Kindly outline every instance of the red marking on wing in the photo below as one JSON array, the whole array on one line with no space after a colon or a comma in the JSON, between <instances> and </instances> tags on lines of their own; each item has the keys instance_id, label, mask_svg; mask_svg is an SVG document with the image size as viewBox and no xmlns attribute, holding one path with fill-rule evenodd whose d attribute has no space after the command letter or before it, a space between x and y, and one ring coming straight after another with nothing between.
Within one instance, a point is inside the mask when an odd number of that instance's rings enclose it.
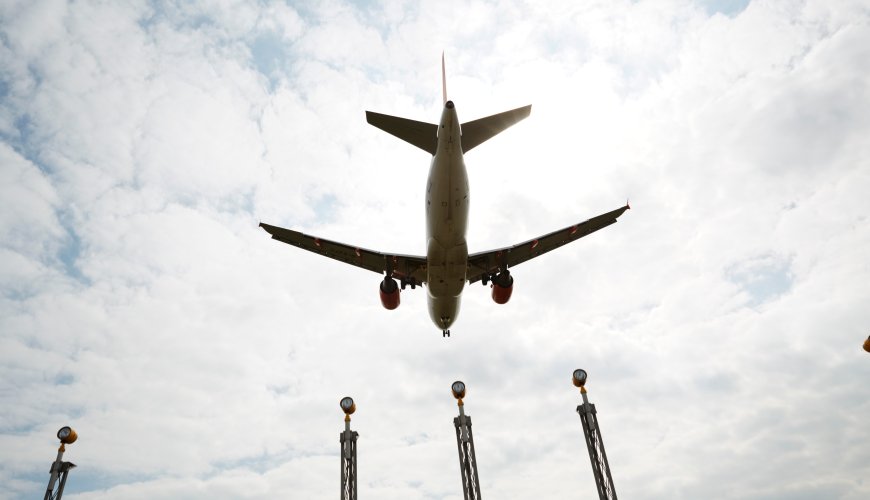
<instances>
[{"instance_id":1,"label":"red marking on wing","mask_svg":"<svg viewBox=\"0 0 870 500\"><path fill-rule=\"evenodd\" d=\"M314 243L317 247L321 247L321 244L320 239L315 237L314 239Z\"/></svg>"},{"instance_id":2,"label":"red marking on wing","mask_svg":"<svg viewBox=\"0 0 870 500\"><path fill-rule=\"evenodd\" d=\"M535 249L539 244L539 242L537 239L533 241L531 245L531 249Z\"/></svg>"},{"instance_id":3,"label":"red marking on wing","mask_svg":"<svg viewBox=\"0 0 870 500\"><path fill-rule=\"evenodd\" d=\"M571 234L572 235L576 233L578 229L578 227L579 226L575 225L573 226L572 226L569 234Z\"/></svg>"},{"instance_id":4,"label":"red marking on wing","mask_svg":"<svg viewBox=\"0 0 870 500\"><path fill-rule=\"evenodd\" d=\"M355 253L357 257L361 257L361 252L359 248L355 248Z\"/></svg>"}]
</instances>

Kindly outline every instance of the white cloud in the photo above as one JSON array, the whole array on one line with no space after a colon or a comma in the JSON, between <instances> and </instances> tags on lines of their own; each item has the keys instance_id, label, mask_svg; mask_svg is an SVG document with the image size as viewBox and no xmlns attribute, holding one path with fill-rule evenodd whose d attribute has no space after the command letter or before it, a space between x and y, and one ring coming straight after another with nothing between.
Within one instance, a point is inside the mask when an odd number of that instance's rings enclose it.
<instances>
[{"instance_id":1,"label":"white cloud","mask_svg":"<svg viewBox=\"0 0 870 500\"><path fill-rule=\"evenodd\" d=\"M594 491L568 375L579 365L587 369L619 495L652 498L866 498L868 398L866 353L859 349L867 330L869 145L866 10L860 2L756 2L634 2L351 4L332 2L303 7L249 2L161 3L18 2L0 7L0 419L0 477L9 498L40 494L58 426L72 424L82 437L66 453L76 464L65 493L71 498L329 497L335 493L341 396L353 395L359 407L352 424L360 433L360 495L381 498L460 498L449 384L466 380L484 495L508 498L559 498L569 491ZM379 308L376 276L271 241L255 224L261 220L376 249L422 254L425 154L365 124L365 109L434 122L440 106L440 51L447 50L448 89L464 121L532 102L532 117L467 156L472 196L470 250L510 244L615 208L629 195L633 208L613 227L515 269L516 290L509 306L495 306L482 286L469 286L451 340L442 339L426 317L424 293L407 291L394 313Z\"/></svg>"}]
</instances>

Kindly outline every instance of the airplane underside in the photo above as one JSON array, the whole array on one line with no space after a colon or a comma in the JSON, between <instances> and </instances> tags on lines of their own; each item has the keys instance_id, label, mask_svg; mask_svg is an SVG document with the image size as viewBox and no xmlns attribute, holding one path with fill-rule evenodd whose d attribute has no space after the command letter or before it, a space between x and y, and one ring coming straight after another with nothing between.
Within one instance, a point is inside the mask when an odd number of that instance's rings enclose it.
<instances>
[{"instance_id":1,"label":"airplane underside","mask_svg":"<svg viewBox=\"0 0 870 500\"><path fill-rule=\"evenodd\" d=\"M423 150L432 155L425 196L426 230L426 256L390 254L324 239L264 223L259 224L275 239L311 252L378 273L383 277L379 287L380 300L385 309L391 310L399 307L401 289L426 284L429 316L445 337L450 335L449 329L459 315L461 295L466 283L490 284L493 302L504 305L510 299L514 283L510 268L613 224L629 205L515 245L469 255L466 238L470 194L463 155L472 149L528 116L532 106L525 106L461 124L452 101L446 99L446 89L440 123L427 123L366 111L369 123Z\"/></svg>"},{"instance_id":2,"label":"airplane underside","mask_svg":"<svg viewBox=\"0 0 870 500\"><path fill-rule=\"evenodd\" d=\"M449 337L450 333L449 330L458 315L460 307L461 297L432 297L430 294L427 299L429 314L432 321L442 330L442 334Z\"/></svg>"}]
</instances>

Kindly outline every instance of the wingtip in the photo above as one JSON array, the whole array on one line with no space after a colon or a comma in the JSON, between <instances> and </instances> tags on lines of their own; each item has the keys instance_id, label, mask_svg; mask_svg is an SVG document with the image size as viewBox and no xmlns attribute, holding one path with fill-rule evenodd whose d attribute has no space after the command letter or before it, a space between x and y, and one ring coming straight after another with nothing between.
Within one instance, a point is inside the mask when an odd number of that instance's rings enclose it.
<instances>
[{"instance_id":1,"label":"wingtip","mask_svg":"<svg viewBox=\"0 0 870 500\"><path fill-rule=\"evenodd\" d=\"M629 201L629 199L627 199L626 202L625 208L629 210L631 209Z\"/></svg>"}]
</instances>

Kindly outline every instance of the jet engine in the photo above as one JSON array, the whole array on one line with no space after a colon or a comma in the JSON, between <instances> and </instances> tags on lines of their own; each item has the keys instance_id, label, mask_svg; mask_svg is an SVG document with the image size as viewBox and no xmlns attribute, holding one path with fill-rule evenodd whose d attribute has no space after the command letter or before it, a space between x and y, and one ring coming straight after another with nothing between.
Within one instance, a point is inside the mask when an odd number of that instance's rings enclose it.
<instances>
[{"instance_id":1,"label":"jet engine","mask_svg":"<svg viewBox=\"0 0 870 500\"><path fill-rule=\"evenodd\" d=\"M380 298L383 307L389 310L394 310L400 305L400 289L396 280L388 276L386 276L379 286Z\"/></svg>"},{"instance_id":2,"label":"jet engine","mask_svg":"<svg viewBox=\"0 0 870 500\"><path fill-rule=\"evenodd\" d=\"M492 279L492 300L498 304L504 304L508 302L512 294L513 280L508 270L504 270L494 277Z\"/></svg>"}]
</instances>

